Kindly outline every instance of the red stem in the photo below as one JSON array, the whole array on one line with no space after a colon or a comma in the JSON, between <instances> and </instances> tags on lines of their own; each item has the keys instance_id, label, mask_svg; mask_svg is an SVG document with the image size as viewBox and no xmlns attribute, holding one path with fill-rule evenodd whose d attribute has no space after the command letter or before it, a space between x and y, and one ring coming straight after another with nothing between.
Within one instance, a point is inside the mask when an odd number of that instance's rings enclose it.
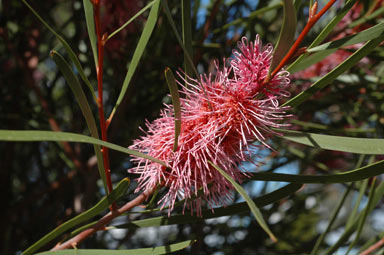
<instances>
[{"instance_id":1,"label":"red stem","mask_svg":"<svg viewBox=\"0 0 384 255\"><path fill-rule=\"evenodd\" d=\"M309 17L308 22L299 36L288 52L279 64L271 73L265 80L264 83L268 83L280 70L294 55L299 47L301 43L310 30L314 25L336 1L337 0L331 0L326 4L320 12L314 15Z\"/></svg>"},{"instance_id":2,"label":"red stem","mask_svg":"<svg viewBox=\"0 0 384 255\"><path fill-rule=\"evenodd\" d=\"M104 230L106 225L110 223L113 219L141 204L153 193L153 188L144 192L131 201L126 204L120 208L112 211L107 214L99 220L96 224L89 228L81 232L72 238L65 242L61 244L56 245L52 250L52 251L56 250L60 250L73 248L73 246L76 246L83 241L91 235L100 230Z\"/></svg>"},{"instance_id":3,"label":"red stem","mask_svg":"<svg viewBox=\"0 0 384 255\"><path fill-rule=\"evenodd\" d=\"M107 131L105 118L104 114L103 103L103 61L105 40L105 36L101 36L100 11L100 2L101 1L97 0L93 2L94 6L94 16L96 32L97 37L98 57L98 62L96 66L97 77L98 85L98 100L97 104L98 108L99 116L101 131L101 136L103 141L107 141ZM109 153L108 148L102 146L102 152L104 165L107 184L109 193L112 192L113 188L111 179L109 159ZM114 202L111 209L116 209L116 205Z\"/></svg>"}]
</instances>

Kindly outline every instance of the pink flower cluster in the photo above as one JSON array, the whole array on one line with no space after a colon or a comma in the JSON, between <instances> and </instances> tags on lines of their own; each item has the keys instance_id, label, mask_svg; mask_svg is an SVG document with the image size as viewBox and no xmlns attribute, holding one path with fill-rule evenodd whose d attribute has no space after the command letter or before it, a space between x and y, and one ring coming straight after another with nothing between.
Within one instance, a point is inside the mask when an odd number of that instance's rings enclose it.
<instances>
[{"instance_id":1,"label":"pink flower cluster","mask_svg":"<svg viewBox=\"0 0 384 255\"><path fill-rule=\"evenodd\" d=\"M219 67L216 62L215 74L202 75L199 80L188 78L178 85L182 86L181 95L181 132L178 139L178 149L173 152L174 136L174 113L172 105L166 105L159 118L151 123L148 122L146 135L135 141L131 148L142 152L164 161L168 164L167 168L157 163L133 156L133 160L138 166L128 171L132 173L140 174L138 181L139 185L136 191L152 189L158 185L165 186L168 190L166 194L159 202L163 207L168 205L170 214L177 199L185 199L184 207L190 207L192 214L194 208L200 215L202 201L206 201L211 208L218 205L225 205L231 200L233 187L221 174L210 165L209 161L226 171L235 180L240 182L248 175L238 168L239 163L251 159L252 147L262 144L268 147L266 140L269 136L277 134L270 128L278 128L287 125L279 123L288 116L285 112L288 108L279 106L279 98L290 96L287 91L290 80L286 71L281 71L267 84L263 83L269 71L273 51L273 47L268 45L263 48L258 35L253 43L244 38L238 44L239 51L234 50L229 66ZM200 190L204 193L199 198L195 198ZM259 144L253 144L257 140Z\"/></svg>"}]
</instances>

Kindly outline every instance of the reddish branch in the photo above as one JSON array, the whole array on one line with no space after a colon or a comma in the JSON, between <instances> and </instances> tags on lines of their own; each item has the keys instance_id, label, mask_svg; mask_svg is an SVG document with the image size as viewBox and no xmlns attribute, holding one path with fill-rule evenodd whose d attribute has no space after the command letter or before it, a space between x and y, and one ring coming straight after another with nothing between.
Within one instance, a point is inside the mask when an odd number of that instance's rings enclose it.
<instances>
[{"instance_id":1,"label":"reddish branch","mask_svg":"<svg viewBox=\"0 0 384 255\"><path fill-rule=\"evenodd\" d=\"M92 2L94 6L94 15L96 34L97 38L98 58L98 62L96 66L97 77L98 85L98 99L97 104L98 108L102 140L107 142L107 130L105 118L104 114L103 101L103 64L104 50L106 35L101 36L100 11L100 0L94 0ZM109 157L109 153L108 148L103 146L102 149L103 159L108 190L110 193L113 189L110 171ZM112 210L116 208L115 202L112 206Z\"/></svg>"},{"instance_id":2,"label":"reddish branch","mask_svg":"<svg viewBox=\"0 0 384 255\"><path fill-rule=\"evenodd\" d=\"M381 239L377 242L361 253L360 255L368 255L370 254L379 248L384 245L384 238Z\"/></svg>"},{"instance_id":3,"label":"reddish branch","mask_svg":"<svg viewBox=\"0 0 384 255\"><path fill-rule=\"evenodd\" d=\"M94 225L88 229L85 230L75 236L67 241L61 244L56 245L51 251L59 250L68 249L72 248L77 245L83 241L91 235L100 230L104 230L106 225L110 223L111 221L125 212L129 211L133 208L141 204L152 194L153 190L147 190L131 201L127 203L119 209L113 210L103 217Z\"/></svg>"},{"instance_id":4,"label":"reddish branch","mask_svg":"<svg viewBox=\"0 0 384 255\"><path fill-rule=\"evenodd\" d=\"M280 70L284 65L290 61L290 60L295 54L301 43L310 30L316 23L328 10L336 1L337 0L331 0L326 4L320 12L316 14L317 5L317 1L315 3L311 9L308 21L306 25L301 33L297 39L288 52L279 64L271 73L265 80L264 83L267 84Z\"/></svg>"}]
</instances>

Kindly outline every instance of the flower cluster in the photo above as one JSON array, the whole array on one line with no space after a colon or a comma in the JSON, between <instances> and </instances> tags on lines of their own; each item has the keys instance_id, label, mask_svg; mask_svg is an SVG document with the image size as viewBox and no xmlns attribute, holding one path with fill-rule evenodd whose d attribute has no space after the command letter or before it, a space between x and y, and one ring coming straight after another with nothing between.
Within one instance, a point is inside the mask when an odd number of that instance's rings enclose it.
<instances>
[{"instance_id":1,"label":"flower cluster","mask_svg":"<svg viewBox=\"0 0 384 255\"><path fill-rule=\"evenodd\" d=\"M159 184L168 188L168 192L159 202L163 206L168 206L170 214L177 199L185 199L184 207L191 207L200 215L202 201L206 201L210 207L218 205L225 205L230 201L233 187L221 174L210 165L211 162L223 169L236 181L241 182L248 174L238 169L239 162L250 160L253 146L261 146L253 142L257 141L268 147L266 143L267 137L277 134L270 128L278 128L286 125L279 122L289 116L285 113L288 108L279 106L279 98L290 96L286 89L290 82L287 71L281 71L266 84L264 81L268 74L272 56L273 48L270 44L263 48L258 35L253 43L244 38L238 44L238 50L234 50L229 66L220 67L215 63L215 74L202 75L199 80L187 78L178 84L182 87L181 112L181 130L178 140L178 149L173 152L174 134L174 113L172 105L166 105L159 118L151 123L147 123L146 135L135 141L131 148L142 152L166 162L169 167L164 167L157 163L133 156L133 161L137 162L137 166L128 172L139 174L137 191L152 189ZM203 195L195 199L200 189Z\"/></svg>"}]
</instances>

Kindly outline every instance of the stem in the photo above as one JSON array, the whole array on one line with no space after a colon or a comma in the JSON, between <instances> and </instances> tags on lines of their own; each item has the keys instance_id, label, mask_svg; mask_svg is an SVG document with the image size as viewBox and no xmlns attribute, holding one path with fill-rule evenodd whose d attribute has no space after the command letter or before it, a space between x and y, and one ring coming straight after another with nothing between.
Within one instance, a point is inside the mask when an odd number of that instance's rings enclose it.
<instances>
[{"instance_id":1,"label":"stem","mask_svg":"<svg viewBox=\"0 0 384 255\"><path fill-rule=\"evenodd\" d=\"M100 124L101 132L101 137L103 141L107 141L107 130L103 106L103 64L104 50L105 42L107 37L105 33L102 37L101 35L100 12L100 0L93 1L94 7L94 16L96 32L97 37L98 57L98 62L96 67L98 86L98 95L97 104L99 115ZM101 150L103 155L103 160L108 189L109 193L113 190L110 171L109 156L109 149L103 146ZM116 205L117 204L113 203L111 209L116 209Z\"/></svg>"},{"instance_id":2,"label":"stem","mask_svg":"<svg viewBox=\"0 0 384 255\"><path fill-rule=\"evenodd\" d=\"M288 52L279 64L271 73L271 75L267 76L265 80L264 81L265 84L269 82L280 70L295 54L301 43L310 30L316 23L325 13L336 1L337 0L330 0L323 8L319 13L315 14L316 13L311 13L312 11L311 9L310 13L313 15L310 15L307 23L303 30L297 39Z\"/></svg>"},{"instance_id":3,"label":"stem","mask_svg":"<svg viewBox=\"0 0 384 255\"><path fill-rule=\"evenodd\" d=\"M131 201L127 203L122 207L117 209L110 212L99 220L96 224L89 228L81 232L72 238L65 242L61 244L56 245L51 251L67 249L71 248L75 245L77 245L86 239L91 235L100 230L104 230L106 225L110 223L114 219L124 213L141 204L152 194L156 187L152 188L154 189L150 189L144 192Z\"/></svg>"}]
</instances>

